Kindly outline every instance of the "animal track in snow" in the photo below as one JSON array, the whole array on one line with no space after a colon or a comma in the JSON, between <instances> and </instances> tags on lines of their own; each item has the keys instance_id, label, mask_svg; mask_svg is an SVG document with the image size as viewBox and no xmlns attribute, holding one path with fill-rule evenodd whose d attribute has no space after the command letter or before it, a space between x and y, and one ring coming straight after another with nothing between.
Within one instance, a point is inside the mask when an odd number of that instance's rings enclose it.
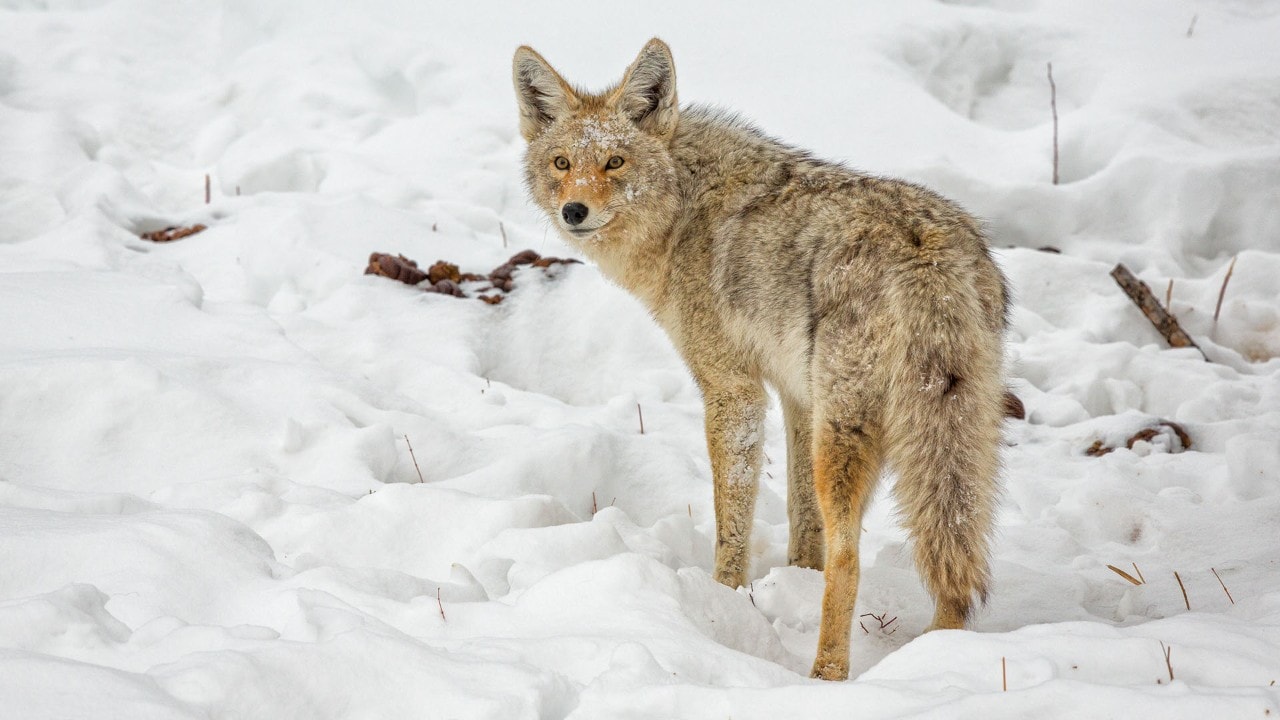
<instances>
[{"instance_id":1,"label":"animal track in snow","mask_svg":"<svg viewBox=\"0 0 1280 720\"><path fill-rule=\"evenodd\" d=\"M1046 62L1052 60L1054 47L1061 40L1031 26L987 22L981 25L958 21L952 24L906 30L899 36L896 47L886 53L914 76L923 89L954 112L975 122L1003 130L1020 130L1050 122L1049 91L1046 75ZM1065 87L1059 82L1058 105L1060 115L1074 106L1079 84Z\"/></svg>"}]
</instances>

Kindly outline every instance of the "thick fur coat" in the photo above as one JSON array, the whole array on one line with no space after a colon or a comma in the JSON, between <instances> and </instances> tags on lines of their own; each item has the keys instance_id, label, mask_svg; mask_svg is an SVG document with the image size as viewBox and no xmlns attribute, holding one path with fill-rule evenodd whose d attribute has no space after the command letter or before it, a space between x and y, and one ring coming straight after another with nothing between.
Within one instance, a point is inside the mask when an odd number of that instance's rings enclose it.
<instances>
[{"instance_id":1,"label":"thick fur coat","mask_svg":"<svg viewBox=\"0 0 1280 720\"><path fill-rule=\"evenodd\" d=\"M780 398L787 430L791 563L824 570L826 582L815 677L840 680L848 676L848 647L859 576L858 548L862 516L885 463L897 473L895 491L914 545L916 564L937 605L932 628L962 628L975 602L985 598L989 587L988 547L998 492L998 451L1003 413L1002 344L1007 291L978 223L952 202L914 184L864 175L773 140L732 116L699 106L678 106L674 65L669 48L657 38L647 44L617 86L596 95L573 88L530 47L517 49L513 71L526 150L525 173L530 196L571 243L647 306L687 363L705 399L707 443L713 472L717 528L715 578L732 587L747 582L749 540L761 462L767 383Z\"/></svg>"}]
</instances>

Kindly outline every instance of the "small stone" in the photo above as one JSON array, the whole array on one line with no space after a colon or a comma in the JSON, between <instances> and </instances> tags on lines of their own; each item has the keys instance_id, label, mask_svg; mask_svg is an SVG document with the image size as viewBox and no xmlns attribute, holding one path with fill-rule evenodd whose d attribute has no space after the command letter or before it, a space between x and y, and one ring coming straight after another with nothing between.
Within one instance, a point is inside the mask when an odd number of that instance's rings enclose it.
<instances>
[{"instance_id":1,"label":"small stone","mask_svg":"<svg viewBox=\"0 0 1280 720\"><path fill-rule=\"evenodd\" d=\"M449 280L455 282L459 282L461 278L458 266L440 259L428 269L427 274L432 283L438 283L442 280Z\"/></svg>"},{"instance_id":2,"label":"small stone","mask_svg":"<svg viewBox=\"0 0 1280 720\"><path fill-rule=\"evenodd\" d=\"M457 283L449 279L443 279L434 283L435 291L442 294L446 294L461 298L466 296Z\"/></svg>"}]
</instances>

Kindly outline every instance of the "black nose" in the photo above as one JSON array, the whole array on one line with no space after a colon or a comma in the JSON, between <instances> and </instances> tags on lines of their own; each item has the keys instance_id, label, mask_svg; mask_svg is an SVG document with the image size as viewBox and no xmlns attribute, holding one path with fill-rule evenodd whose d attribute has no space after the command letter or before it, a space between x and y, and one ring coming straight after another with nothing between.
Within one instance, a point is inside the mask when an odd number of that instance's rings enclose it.
<instances>
[{"instance_id":1,"label":"black nose","mask_svg":"<svg viewBox=\"0 0 1280 720\"><path fill-rule=\"evenodd\" d=\"M562 217L569 225L576 226L582 223L586 218L589 212L588 208L584 204L576 202L565 203L562 209Z\"/></svg>"}]
</instances>

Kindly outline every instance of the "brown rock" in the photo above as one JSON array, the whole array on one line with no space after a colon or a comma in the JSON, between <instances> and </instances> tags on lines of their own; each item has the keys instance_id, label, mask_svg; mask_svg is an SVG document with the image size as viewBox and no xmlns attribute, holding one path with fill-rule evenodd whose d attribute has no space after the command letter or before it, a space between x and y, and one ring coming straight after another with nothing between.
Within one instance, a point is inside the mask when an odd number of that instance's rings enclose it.
<instances>
[{"instance_id":1,"label":"brown rock","mask_svg":"<svg viewBox=\"0 0 1280 720\"><path fill-rule=\"evenodd\" d=\"M1115 449L1105 445L1103 441L1099 439L1094 442L1090 447L1085 450L1085 454L1094 457L1100 457L1113 451Z\"/></svg>"},{"instance_id":2,"label":"brown rock","mask_svg":"<svg viewBox=\"0 0 1280 720\"><path fill-rule=\"evenodd\" d=\"M427 274L419 269L416 262L401 255L395 256L374 252L370 257L365 273L385 277L412 285L418 283L427 278Z\"/></svg>"},{"instance_id":3,"label":"brown rock","mask_svg":"<svg viewBox=\"0 0 1280 720\"><path fill-rule=\"evenodd\" d=\"M536 267L546 268L558 264L580 264L582 261L571 258L544 257L532 263Z\"/></svg>"},{"instance_id":4,"label":"brown rock","mask_svg":"<svg viewBox=\"0 0 1280 720\"><path fill-rule=\"evenodd\" d=\"M1004 397L1004 406L1005 416L1021 420L1025 419L1026 415L1024 405L1020 399L1011 392L1006 390Z\"/></svg>"},{"instance_id":5,"label":"brown rock","mask_svg":"<svg viewBox=\"0 0 1280 720\"><path fill-rule=\"evenodd\" d=\"M205 230L208 227L200 223L189 227L179 227L173 226L160 230L141 234L140 238L158 243L165 243L170 242L196 234Z\"/></svg>"},{"instance_id":6,"label":"brown rock","mask_svg":"<svg viewBox=\"0 0 1280 720\"><path fill-rule=\"evenodd\" d=\"M432 283L438 283L443 280L449 280L456 283L461 281L461 275L458 266L440 259L428 269L427 274Z\"/></svg>"},{"instance_id":7,"label":"brown rock","mask_svg":"<svg viewBox=\"0 0 1280 720\"><path fill-rule=\"evenodd\" d=\"M1129 438L1126 443L1126 447L1130 449L1139 441L1149 441L1161 434L1160 427L1168 427L1178 439L1183 451L1190 449L1192 445L1190 437L1183 427L1176 423L1169 421L1160 421L1157 426L1142 429Z\"/></svg>"},{"instance_id":8,"label":"brown rock","mask_svg":"<svg viewBox=\"0 0 1280 720\"><path fill-rule=\"evenodd\" d=\"M461 298L466 296L460 287L452 280L446 278L434 283L435 292L446 294Z\"/></svg>"},{"instance_id":9,"label":"brown rock","mask_svg":"<svg viewBox=\"0 0 1280 720\"><path fill-rule=\"evenodd\" d=\"M505 263L496 268L489 274L489 278L497 284L500 281L504 281L511 278L516 268L512 263Z\"/></svg>"}]
</instances>

